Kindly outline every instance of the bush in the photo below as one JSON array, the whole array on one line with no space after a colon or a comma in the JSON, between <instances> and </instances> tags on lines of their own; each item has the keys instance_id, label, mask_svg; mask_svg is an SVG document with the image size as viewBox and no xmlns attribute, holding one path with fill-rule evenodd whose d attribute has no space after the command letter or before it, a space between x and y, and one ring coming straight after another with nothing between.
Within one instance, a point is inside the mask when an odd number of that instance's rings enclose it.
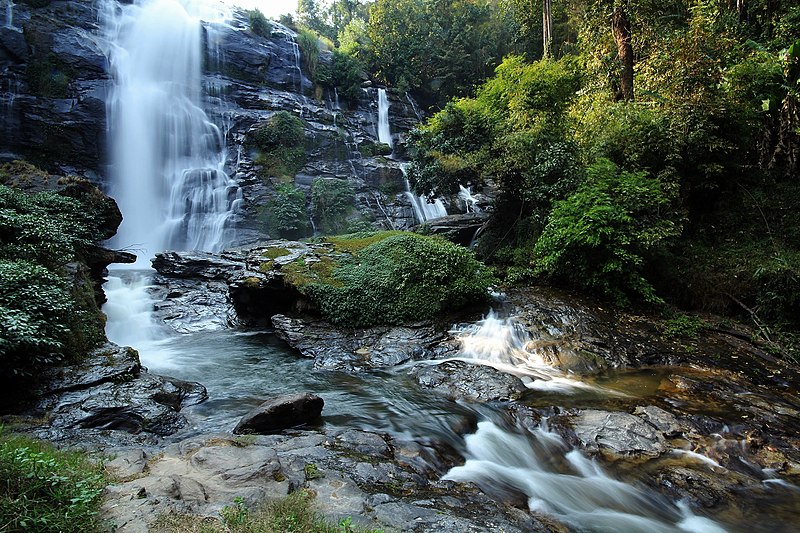
<instances>
[{"instance_id":1,"label":"bush","mask_svg":"<svg viewBox=\"0 0 800 533\"><path fill-rule=\"evenodd\" d=\"M329 64L319 65L316 72L315 81L324 87L337 90L339 97L349 102L356 103L361 96L361 87L363 67L358 60L338 50L334 50L331 60Z\"/></svg>"},{"instance_id":2,"label":"bush","mask_svg":"<svg viewBox=\"0 0 800 533\"><path fill-rule=\"evenodd\" d=\"M294 239L309 235L309 223L306 208L306 197L303 191L291 185L286 184L277 186L276 196L268 205L268 231L280 237Z\"/></svg>"},{"instance_id":3,"label":"bush","mask_svg":"<svg viewBox=\"0 0 800 533\"><path fill-rule=\"evenodd\" d=\"M297 42L300 49L302 60L307 72L312 80L316 79L317 69L319 65L320 53L320 45L319 36L313 31L302 27L297 34Z\"/></svg>"},{"instance_id":4,"label":"bush","mask_svg":"<svg viewBox=\"0 0 800 533\"><path fill-rule=\"evenodd\" d=\"M353 211L354 193L352 188L346 180L332 179L318 179L313 182L311 190L312 208L313 215L318 224L317 229L326 234L334 234L346 232L347 226L347 216Z\"/></svg>"},{"instance_id":5,"label":"bush","mask_svg":"<svg viewBox=\"0 0 800 533\"><path fill-rule=\"evenodd\" d=\"M301 119L286 111L278 111L265 123L249 134L246 140L246 146L256 151L255 162L263 166L262 174L268 177L272 176L284 180L292 178L306 162L304 125Z\"/></svg>"},{"instance_id":6,"label":"bush","mask_svg":"<svg viewBox=\"0 0 800 533\"><path fill-rule=\"evenodd\" d=\"M34 95L50 98L67 98L69 94L70 74L69 70L63 62L54 54L50 54L44 57L37 57L29 62L26 72L31 91Z\"/></svg>"},{"instance_id":7,"label":"bush","mask_svg":"<svg viewBox=\"0 0 800 533\"><path fill-rule=\"evenodd\" d=\"M11 532L34 531L42 533L79 533L98 530L97 516L101 500L101 494L106 483L101 466L89 463L81 453L59 451L49 445L23 437L0 434L0 526L3 531Z\"/></svg>"},{"instance_id":8,"label":"bush","mask_svg":"<svg viewBox=\"0 0 800 533\"><path fill-rule=\"evenodd\" d=\"M642 172L623 172L608 159L601 159L587 169L587 179L573 195L556 203L542 234L534 248L535 272L567 281L571 284L599 292L625 305L632 294L651 302L660 301L650 283L642 275L648 252L666 239L680 234L681 225L675 220L668 217L669 207L677 192Z\"/></svg>"},{"instance_id":9,"label":"bush","mask_svg":"<svg viewBox=\"0 0 800 533\"><path fill-rule=\"evenodd\" d=\"M268 38L271 34L271 24L259 9L255 9L247 12L248 13L249 23L251 31L257 35Z\"/></svg>"},{"instance_id":10,"label":"bush","mask_svg":"<svg viewBox=\"0 0 800 533\"><path fill-rule=\"evenodd\" d=\"M349 259L343 259L332 270L332 278L326 283L310 283L300 289L317 302L324 317L336 326L361 327L379 324L395 324L433 318L442 311L458 309L487 299L488 287L495 281L488 269L474 258L470 251L438 237L428 237L410 233L394 234L366 246Z\"/></svg>"}]
</instances>

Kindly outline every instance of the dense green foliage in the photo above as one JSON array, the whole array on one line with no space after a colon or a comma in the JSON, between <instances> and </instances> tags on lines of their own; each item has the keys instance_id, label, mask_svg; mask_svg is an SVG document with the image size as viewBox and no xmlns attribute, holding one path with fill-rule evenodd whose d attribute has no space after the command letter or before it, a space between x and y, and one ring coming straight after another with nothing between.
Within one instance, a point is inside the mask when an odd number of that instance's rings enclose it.
<instances>
[{"instance_id":1,"label":"dense green foliage","mask_svg":"<svg viewBox=\"0 0 800 533\"><path fill-rule=\"evenodd\" d=\"M354 193L352 188L346 180L332 179L318 179L313 182L311 192L312 212L317 225L317 229L325 234L337 234L347 232L348 224L347 216L354 210Z\"/></svg>"},{"instance_id":2,"label":"dense green foliage","mask_svg":"<svg viewBox=\"0 0 800 533\"><path fill-rule=\"evenodd\" d=\"M81 453L58 451L50 445L24 437L0 433L0 530L7 532L34 531L44 533L82 533L98 530L97 515L106 482L101 465L89 463Z\"/></svg>"},{"instance_id":3,"label":"dense green foliage","mask_svg":"<svg viewBox=\"0 0 800 533\"><path fill-rule=\"evenodd\" d=\"M259 9L247 11L251 31L256 34L263 37L269 37L271 33L271 24Z\"/></svg>"},{"instance_id":4,"label":"dense green foliage","mask_svg":"<svg viewBox=\"0 0 800 533\"><path fill-rule=\"evenodd\" d=\"M31 195L0 185L0 318L0 361L12 374L31 375L44 365L83 355L103 339L103 323L96 304L91 286L78 269L71 284L62 266L70 262L84 258L91 251L93 239L106 235L100 226L104 219L87 203L51 192Z\"/></svg>"},{"instance_id":5,"label":"dense green foliage","mask_svg":"<svg viewBox=\"0 0 800 533\"><path fill-rule=\"evenodd\" d=\"M476 260L471 252L437 237L428 237L411 233L388 232L384 234L359 234L338 238L339 247L348 248L348 241L353 241L352 255L341 255L334 258L328 257L312 268L304 264L291 265L286 269L290 280L318 304L323 316L333 324L350 327L392 324L432 318L442 311L456 309L486 300L488 287L494 280L487 268Z\"/></svg>"},{"instance_id":6,"label":"dense green foliage","mask_svg":"<svg viewBox=\"0 0 800 533\"><path fill-rule=\"evenodd\" d=\"M259 126L247 136L246 146L250 149L255 151L255 162L262 166L262 176L267 177L275 177L283 181L290 180L305 163L306 159L304 125L301 119L286 111L278 111L266 123Z\"/></svg>"},{"instance_id":7,"label":"dense green foliage","mask_svg":"<svg viewBox=\"0 0 800 533\"><path fill-rule=\"evenodd\" d=\"M268 203L267 208L268 215L267 226L268 232L276 237L295 239L307 236L310 232L309 223L306 212L306 197L303 191L289 184L277 185L275 198Z\"/></svg>"},{"instance_id":8,"label":"dense green foliage","mask_svg":"<svg viewBox=\"0 0 800 533\"><path fill-rule=\"evenodd\" d=\"M409 174L417 192L449 195L461 184L478 188L487 183L500 187L494 215L479 245L479 253L505 270L509 280L544 278L595 291L622 302L634 296L655 302L664 297L685 306L721 311L739 311L791 327L800 327L799 221L788 205L800 197L796 178L800 170L800 40L800 10L786 1L727 3L710 0L583 2L554 2L556 59L535 60L535 54L508 57L471 97L454 99L411 135L413 160ZM630 22L633 79L632 98L621 90L625 72L620 35L611 31L614 10ZM536 25L541 32L541 5L527 0L510 1L519 31L533 37ZM399 14L384 6L395 20L404 20L412 10ZM411 59L391 60L403 66Z\"/></svg>"}]
</instances>

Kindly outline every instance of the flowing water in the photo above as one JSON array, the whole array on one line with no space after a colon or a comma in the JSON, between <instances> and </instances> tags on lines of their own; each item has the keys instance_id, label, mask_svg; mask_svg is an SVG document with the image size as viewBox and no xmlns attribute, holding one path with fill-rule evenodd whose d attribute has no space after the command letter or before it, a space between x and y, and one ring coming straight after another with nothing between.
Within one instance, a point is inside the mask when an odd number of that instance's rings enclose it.
<instances>
[{"instance_id":1,"label":"flowing water","mask_svg":"<svg viewBox=\"0 0 800 533\"><path fill-rule=\"evenodd\" d=\"M231 239L228 222L240 197L239 190L225 172L224 138L220 128L210 121L203 109L201 93L201 68L203 52L199 14L207 13L202 5L174 0L146 0L127 5L110 4L106 18L109 64L114 83L108 103L109 129L112 156L110 193L119 203L124 219L113 246L138 250L142 263L157 252L167 249L193 249L216 250Z\"/></svg>"}]
</instances>

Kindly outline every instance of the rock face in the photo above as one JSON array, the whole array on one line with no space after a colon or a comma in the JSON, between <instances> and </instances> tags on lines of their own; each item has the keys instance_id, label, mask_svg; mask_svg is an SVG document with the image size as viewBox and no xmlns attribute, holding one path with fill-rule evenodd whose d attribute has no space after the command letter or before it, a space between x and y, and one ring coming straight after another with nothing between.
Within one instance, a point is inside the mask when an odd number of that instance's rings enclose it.
<instances>
[{"instance_id":1,"label":"rock face","mask_svg":"<svg viewBox=\"0 0 800 533\"><path fill-rule=\"evenodd\" d=\"M240 421L233 430L233 434L246 434L250 433L263 434L299 426L316 420L320 417L324 404L323 399L313 394L305 393L277 397L266 401L242 417Z\"/></svg>"},{"instance_id":2,"label":"rock face","mask_svg":"<svg viewBox=\"0 0 800 533\"><path fill-rule=\"evenodd\" d=\"M506 401L518 399L526 389L523 383L519 378L499 371L491 367L470 364L459 361L449 361L434 365L421 365L414 368L411 372L421 387L430 391L435 394L443 395L454 400L467 400L480 402L497 401Z\"/></svg>"}]
</instances>

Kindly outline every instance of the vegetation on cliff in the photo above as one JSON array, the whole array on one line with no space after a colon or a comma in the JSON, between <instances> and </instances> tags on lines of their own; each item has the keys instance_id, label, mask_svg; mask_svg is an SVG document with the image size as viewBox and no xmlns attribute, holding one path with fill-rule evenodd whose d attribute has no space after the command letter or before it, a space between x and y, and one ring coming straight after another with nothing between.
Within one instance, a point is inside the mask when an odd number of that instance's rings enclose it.
<instances>
[{"instance_id":1,"label":"vegetation on cliff","mask_svg":"<svg viewBox=\"0 0 800 533\"><path fill-rule=\"evenodd\" d=\"M60 190L29 193L0 184L0 318L0 360L7 371L3 379L14 385L20 378L31 377L44 366L79 358L104 340L104 318L95 299L94 286L84 263L91 262L96 251L95 240L110 237L116 227L108 210L118 213L96 189L81 182L66 183ZM26 164L4 164L0 170L1 181L17 186L32 186L47 175Z\"/></svg>"}]
</instances>

